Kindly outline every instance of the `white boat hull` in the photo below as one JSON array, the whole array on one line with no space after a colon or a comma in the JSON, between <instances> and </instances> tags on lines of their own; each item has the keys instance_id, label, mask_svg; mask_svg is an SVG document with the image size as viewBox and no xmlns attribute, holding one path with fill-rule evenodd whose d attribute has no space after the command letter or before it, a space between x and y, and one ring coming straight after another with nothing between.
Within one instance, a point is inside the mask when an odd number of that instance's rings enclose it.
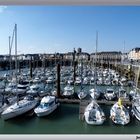
<instances>
[{"instance_id":1,"label":"white boat hull","mask_svg":"<svg viewBox=\"0 0 140 140\"><path fill-rule=\"evenodd\" d=\"M104 119L100 119L97 121L89 121L89 113L87 111L85 114L85 120L87 124L94 125L102 125L104 123Z\"/></svg>"},{"instance_id":2,"label":"white boat hull","mask_svg":"<svg viewBox=\"0 0 140 140\"><path fill-rule=\"evenodd\" d=\"M22 107L22 102L20 101L19 100L18 105L17 105L17 103L14 104L9 107L3 112L2 111L1 117L3 120L7 120L15 117L23 114L29 111L34 108L37 104L37 101L35 100L33 101L28 101L25 106L26 107ZM18 106L19 106L20 106L21 103L21 108L20 107L14 110L12 107L16 105Z\"/></svg>"},{"instance_id":3,"label":"white boat hull","mask_svg":"<svg viewBox=\"0 0 140 140\"><path fill-rule=\"evenodd\" d=\"M136 118L140 121L140 112L137 111L135 107L132 107L133 112Z\"/></svg>"},{"instance_id":4,"label":"white boat hull","mask_svg":"<svg viewBox=\"0 0 140 140\"><path fill-rule=\"evenodd\" d=\"M110 111L110 117L115 124L125 125L129 123L130 122L130 118L129 113L127 109L123 108L125 107L123 105L121 110L120 108L118 112L116 109L117 107L118 109L118 104L116 104L118 103L114 104ZM123 110L125 109L125 111Z\"/></svg>"},{"instance_id":5,"label":"white boat hull","mask_svg":"<svg viewBox=\"0 0 140 140\"><path fill-rule=\"evenodd\" d=\"M48 109L43 109L37 110L39 109L34 109L34 111L38 117L41 117L46 116L50 114L55 110L56 110L59 105L59 103L54 106Z\"/></svg>"},{"instance_id":6,"label":"white boat hull","mask_svg":"<svg viewBox=\"0 0 140 140\"><path fill-rule=\"evenodd\" d=\"M103 111L98 104L94 101L93 101L86 107L84 115L86 123L92 125L102 125L104 123L105 119L105 115Z\"/></svg>"}]
</instances>

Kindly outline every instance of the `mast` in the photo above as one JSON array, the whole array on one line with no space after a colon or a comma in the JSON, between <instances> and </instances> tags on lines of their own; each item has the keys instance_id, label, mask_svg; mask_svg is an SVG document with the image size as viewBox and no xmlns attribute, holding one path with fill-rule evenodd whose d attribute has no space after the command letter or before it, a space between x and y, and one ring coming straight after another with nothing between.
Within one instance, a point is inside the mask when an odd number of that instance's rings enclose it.
<instances>
[{"instance_id":1,"label":"mast","mask_svg":"<svg viewBox=\"0 0 140 140\"><path fill-rule=\"evenodd\" d=\"M11 37L9 35L9 57L10 67L10 71L11 69L11 47L10 43L11 41Z\"/></svg>"},{"instance_id":2,"label":"mast","mask_svg":"<svg viewBox=\"0 0 140 140\"><path fill-rule=\"evenodd\" d=\"M123 56L123 62L124 64L125 52L125 42L124 40L124 45Z\"/></svg>"},{"instance_id":3,"label":"mast","mask_svg":"<svg viewBox=\"0 0 140 140\"><path fill-rule=\"evenodd\" d=\"M83 56L81 59L81 89L83 89Z\"/></svg>"},{"instance_id":4,"label":"mast","mask_svg":"<svg viewBox=\"0 0 140 140\"><path fill-rule=\"evenodd\" d=\"M95 89L96 88L97 76L97 53L98 41L98 31L96 31L96 43L95 56L95 69L94 73L95 83L94 81L95 85Z\"/></svg>"},{"instance_id":5,"label":"mast","mask_svg":"<svg viewBox=\"0 0 140 140\"><path fill-rule=\"evenodd\" d=\"M12 68L12 62L11 53L13 44L15 31L15 26L13 32L12 36L13 37L9 36L9 55L10 67L10 71Z\"/></svg>"},{"instance_id":6,"label":"mast","mask_svg":"<svg viewBox=\"0 0 140 140\"><path fill-rule=\"evenodd\" d=\"M15 24L15 30L14 28L15 32L15 71L16 81L16 85L17 83L17 24Z\"/></svg>"}]
</instances>

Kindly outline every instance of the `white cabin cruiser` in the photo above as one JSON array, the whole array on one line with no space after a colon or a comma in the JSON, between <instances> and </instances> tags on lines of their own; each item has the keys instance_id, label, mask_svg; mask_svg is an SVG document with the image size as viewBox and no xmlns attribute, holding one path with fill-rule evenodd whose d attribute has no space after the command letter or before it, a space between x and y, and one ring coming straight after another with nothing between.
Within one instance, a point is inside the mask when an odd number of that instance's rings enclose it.
<instances>
[{"instance_id":1,"label":"white cabin cruiser","mask_svg":"<svg viewBox=\"0 0 140 140\"><path fill-rule=\"evenodd\" d=\"M93 99L98 99L100 96L101 92L96 88L92 88L91 90L90 88L90 95L92 98Z\"/></svg>"},{"instance_id":2,"label":"white cabin cruiser","mask_svg":"<svg viewBox=\"0 0 140 140\"><path fill-rule=\"evenodd\" d=\"M100 107L96 102L95 100L92 100L90 104L86 107L84 115L86 123L92 125L99 125L103 124L103 123L105 120L105 115L103 111Z\"/></svg>"},{"instance_id":3,"label":"white cabin cruiser","mask_svg":"<svg viewBox=\"0 0 140 140\"><path fill-rule=\"evenodd\" d=\"M6 86L5 91L7 93L12 92L12 90L16 88L16 84L11 82Z\"/></svg>"},{"instance_id":4,"label":"white cabin cruiser","mask_svg":"<svg viewBox=\"0 0 140 140\"><path fill-rule=\"evenodd\" d=\"M70 85L67 85L64 89L63 96L68 96L66 97L71 96L74 94L74 87Z\"/></svg>"},{"instance_id":5,"label":"white cabin cruiser","mask_svg":"<svg viewBox=\"0 0 140 140\"><path fill-rule=\"evenodd\" d=\"M38 95L39 92L44 91L44 85L42 84L36 83L38 84L34 84L30 86L28 91L25 93L32 95L32 96L37 95Z\"/></svg>"},{"instance_id":6,"label":"white cabin cruiser","mask_svg":"<svg viewBox=\"0 0 140 140\"><path fill-rule=\"evenodd\" d=\"M61 104L59 103L58 102L55 96L46 96L44 97L43 97L41 101L39 106L34 109L34 111L38 117L45 116L49 115L51 113L56 109L57 109L57 107Z\"/></svg>"},{"instance_id":7,"label":"white cabin cruiser","mask_svg":"<svg viewBox=\"0 0 140 140\"><path fill-rule=\"evenodd\" d=\"M78 92L78 95L79 99L84 99L87 95L86 89L85 91L82 87Z\"/></svg>"},{"instance_id":8,"label":"white cabin cruiser","mask_svg":"<svg viewBox=\"0 0 140 140\"><path fill-rule=\"evenodd\" d=\"M126 100L129 100L129 96L126 91L122 86L120 89L119 87L119 91L117 96L118 98L122 98Z\"/></svg>"},{"instance_id":9,"label":"white cabin cruiser","mask_svg":"<svg viewBox=\"0 0 140 140\"><path fill-rule=\"evenodd\" d=\"M2 119L7 120L23 114L31 110L37 105L38 101L37 99L30 98L30 96L27 97L27 96L22 100L18 101L7 108L2 112L1 117Z\"/></svg>"},{"instance_id":10,"label":"white cabin cruiser","mask_svg":"<svg viewBox=\"0 0 140 140\"><path fill-rule=\"evenodd\" d=\"M16 89L15 87L12 91L13 94L17 95L18 94L22 95L26 93L26 92L29 88L28 85L26 85L18 84Z\"/></svg>"},{"instance_id":11,"label":"white cabin cruiser","mask_svg":"<svg viewBox=\"0 0 140 140\"><path fill-rule=\"evenodd\" d=\"M114 89L110 88L107 88L105 94L105 98L108 100L112 100L116 98L116 93L115 95Z\"/></svg>"}]
</instances>

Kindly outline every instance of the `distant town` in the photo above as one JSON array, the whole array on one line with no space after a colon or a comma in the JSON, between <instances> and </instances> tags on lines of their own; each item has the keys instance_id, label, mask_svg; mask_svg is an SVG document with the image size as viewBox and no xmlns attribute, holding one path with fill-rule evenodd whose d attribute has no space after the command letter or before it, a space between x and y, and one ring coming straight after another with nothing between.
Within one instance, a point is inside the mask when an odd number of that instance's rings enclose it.
<instances>
[{"instance_id":1,"label":"distant town","mask_svg":"<svg viewBox=\"0 0 140 140\"><path fill-rule=\"evenodd\" d=\"M75 60L79 60L82 59L85 61L94 61L95 55L95 53L91 53L91 54L82 51L82 48L78 48L77 51L75 48L72 52L64 53L54 53L48 54L50 53L34 54L21 54L17 55L17 60L23 63L27 63L26 62L31 60L31 59L36 62L42 61L45 60L45 61L47 60L51 61L50 60L54 61L53 60L61 59L66 65L72 61L73 61L73 57L75 57ZM121 63L121 62L125 63L129 64L127 63L138 65L140 64L140 48L136 47L138 48L133 48L133 49L126 53L122 53L121 51L117 52L118 51L101 52L97 52L96 55L96 61L100 63ZM0 55L0 63L1 63L0 67L1 71L3 69L8 69L9 65L9 63L7 62L11 61L11 62L15 61L15 55ZM24 64L23 68L25 66Z\"/></svg>"}]
</instances>

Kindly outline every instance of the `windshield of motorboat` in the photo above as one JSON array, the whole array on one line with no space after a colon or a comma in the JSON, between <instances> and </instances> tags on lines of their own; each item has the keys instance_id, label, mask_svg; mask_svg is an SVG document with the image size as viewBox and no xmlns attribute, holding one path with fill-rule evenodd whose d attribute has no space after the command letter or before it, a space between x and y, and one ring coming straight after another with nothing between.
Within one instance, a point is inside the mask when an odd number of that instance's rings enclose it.
<instances>
[{"instance_id":1,"label":"windshield of motorboat","mask_svg":"<svg viewBox=\"0 0 140 140\"><path fill-rule=\"evenodd\" d=\"M8 88L15 88L17 86L15 85L12 84L8 85Z\"/></svg>"},{"instance_id":2,"label":"windshield of motorboat","mask_svg":"<svg viewBox=\"0 0 140 140\"><path fill-rule=\"evenodd\" d=\"M35 90L39 90L39 87L33 87L30 89Z\"/></svg>"},{"instance_id":3,"label":"windshield of motorboat","mask_svg":"<svg viewBox=\"0 0 140 140\"><path fill-rule=\"evenodd\" d=\"M120 90L121 95L122 94L125 94L127 92L124 90Z\"/></svg>"},{"instance_id":4,"label":"windshield of motorboat","mask_svg":"<svg viewBox=\"0 0 140 140\"><path fill-rule=\"evenodd\" d=\"M28 87L24 86L18 86L18 89L26 89Z\"/></svg>"},{"instance_id":5,"label":"windshield of motorboat","mask_svg":"<svg viewBox=\"0 0 140 140\"><path fill-rule=\"evenodd\" d=\"M29 95L27 96L26 96L23 98L30 101L34 100L33 96Z\"/></svg>"},{"instance_id":6,"label":"windshield of motorboat","mask_svg":"<svg viewBox=\"0 0 140 140\"><path fill-rule=\"evenodd\" d=\"M45 103L45 102L41 104L40 105L41 108L46 107L46 108L49 107L54 104L54 101L51 102L47 103Z\"/></svg>"},{"instance_id":7,"label":"windshield of motorboat","mask_svg":"<svg viewBox=\"0 0 140 140\"><path fill-rule=\"evenodd\" d=\"M107 93L113 93L113 91L114 90L111 89L107 90Z\"/></svg>"}]
</instances>

